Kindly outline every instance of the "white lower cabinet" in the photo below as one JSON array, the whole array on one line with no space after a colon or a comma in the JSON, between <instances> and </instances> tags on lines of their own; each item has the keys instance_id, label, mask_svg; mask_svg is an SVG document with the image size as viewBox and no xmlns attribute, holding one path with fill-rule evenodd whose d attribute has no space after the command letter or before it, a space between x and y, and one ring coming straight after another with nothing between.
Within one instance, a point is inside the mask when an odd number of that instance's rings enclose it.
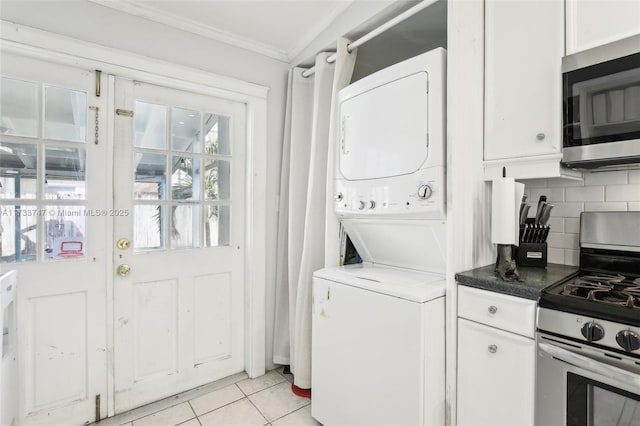
<instances>
[{"instance_id":1,"label":"white lower cabinet","mask_svg":"<svg viewBox=\"0 0 640 426\"><path fill-rule=\"evenodd\" d=\"M534 425L535 365L535 340L531 338L463 318L458 318L457 425L462 426L517 426ZM526 301L535 304L534 301Z\"/></svg>"}]
</instances>

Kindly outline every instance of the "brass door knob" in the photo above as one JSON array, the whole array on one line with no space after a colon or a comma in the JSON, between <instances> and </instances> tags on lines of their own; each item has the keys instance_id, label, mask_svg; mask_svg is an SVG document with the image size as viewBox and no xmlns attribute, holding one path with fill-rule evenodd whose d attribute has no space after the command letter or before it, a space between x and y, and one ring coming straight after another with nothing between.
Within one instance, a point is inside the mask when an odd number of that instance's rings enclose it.
<instances>
[{"instance_id":1,"label":"brass door knob","mask_svg":"<svg viewBox=\"0 0 640 426\"><path fill-rule=\"evenodd\" d=\"M117 270L117 274L122 277L123 277L127 276L130 272L131 271L131 267L127 264L122 264L118 266Z\"/></svg>"},{"instance_id":2,"label":"brass door knob","mask_svg":"<svg viewBox=\"0 0 640 426\"><path fill-rule=\"evenodd\" d=\"M126 238L119 238L116 244L118 249L123 250L127 250L130 246L130 241Z\"/></svg>"}]
</instances>

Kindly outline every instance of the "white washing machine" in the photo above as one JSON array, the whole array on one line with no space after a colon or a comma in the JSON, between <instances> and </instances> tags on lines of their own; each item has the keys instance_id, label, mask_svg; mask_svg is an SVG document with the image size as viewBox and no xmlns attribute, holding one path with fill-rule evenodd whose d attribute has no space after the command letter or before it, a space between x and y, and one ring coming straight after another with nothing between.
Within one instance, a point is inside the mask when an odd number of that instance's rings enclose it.
<instances>
[{"instance_id":1,"label":"white washing machine","mask_svg":"<svg viewBox=\"0 0 640 426\"><path fill-rule=\"evenodd\" d=\"M312 416L326 426L337 425L411 425L443 425L445 417L445 387L444 306L445 284L441 275L421 273L374 265L351 265L345 267L319 270L314 276L312 333L313 337L312 357Z\"/></svg>"},{"instance_id":2,"label":"white washing machine","mask_svg":"<svg viewBox=\"0 0 640 426\"><path fill-rule=\"evenodd\" d=\"M315 271L313 283L312 358L312 416L326 426L353 425L445 425L445 337L446 199L444 117L445 49L435 49L366 77L342 90L339 95L341 126L340 142L336 152L335 211L363 260L363 264Z\"/></svg>"}]
</instances>

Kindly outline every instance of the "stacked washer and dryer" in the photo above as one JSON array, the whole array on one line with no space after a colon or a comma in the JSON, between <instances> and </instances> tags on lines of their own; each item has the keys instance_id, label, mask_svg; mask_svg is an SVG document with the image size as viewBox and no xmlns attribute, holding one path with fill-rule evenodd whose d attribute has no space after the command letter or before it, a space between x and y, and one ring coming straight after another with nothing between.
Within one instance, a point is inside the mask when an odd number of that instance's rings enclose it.
<instances>
[{"instance_id":1,"label":"stacked washer and dryer","mask_svg":"<svg viewBox=\"0 0 640 426\"><path fill-rule=\"evenodd\" d=\"M312 416L324 425L445 425L445 320L446 224L445 85L446 50L439 48L371 74L339 92L341 134L336 156L335 211L363 260L362 264L324 269L314 272L313 289L312 354Z\"/></svg>"}]
</instances>

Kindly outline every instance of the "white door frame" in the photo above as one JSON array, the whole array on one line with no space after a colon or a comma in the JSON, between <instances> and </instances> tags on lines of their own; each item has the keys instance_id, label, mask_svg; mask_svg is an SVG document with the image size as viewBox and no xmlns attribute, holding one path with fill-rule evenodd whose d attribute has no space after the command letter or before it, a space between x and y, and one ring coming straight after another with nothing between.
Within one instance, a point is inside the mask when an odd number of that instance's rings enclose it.
<instances>
[{"instance_id":1,"label":"white door frame","mask_svg":"<svg viewBox=\"0 0 640 426\"><path fill-rule=\"evenodd\" d=\"M250 378L265 374L266 328L265 306L266 286L266 172L267 99L269 88L223 76L133 54L0 20L0 50L21 55L74 66L100 70L107 75L115 75L171 88L193 91L218 97L247 103L246 189L245 250L245 369ZM113 328L113 264L107 279L107 334L109 358L107 367L108 389L108 416L114 415ZM107 113L110 150L113 150L113 110ZM106 92L109 99L109 108L114 109L113 96L113 77L110 76ZM108 250L113 250L113 240L105 241ZM113 237L113 228L110 233Z\"/></svg>"}]
</instances>

